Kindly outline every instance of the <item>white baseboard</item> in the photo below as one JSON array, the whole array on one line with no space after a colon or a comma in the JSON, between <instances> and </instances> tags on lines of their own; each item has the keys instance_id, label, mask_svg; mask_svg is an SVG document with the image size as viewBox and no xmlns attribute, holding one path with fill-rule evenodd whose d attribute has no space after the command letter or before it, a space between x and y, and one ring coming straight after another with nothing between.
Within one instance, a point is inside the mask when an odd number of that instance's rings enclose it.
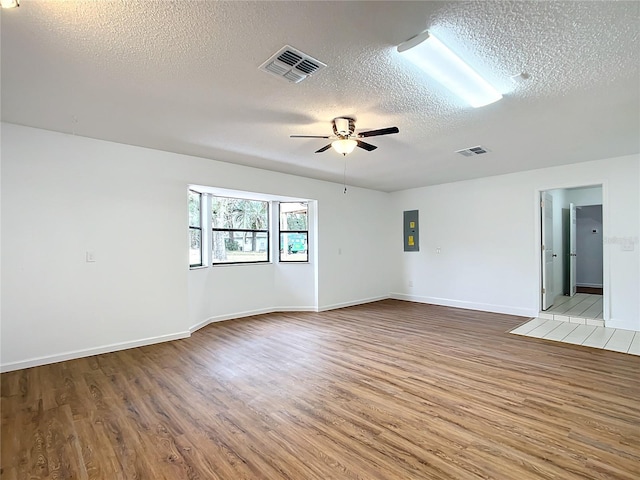
<instances>
[{"instance_id":1,"label":"white baseboard","mask_svg":"<svg viewBox=\"0 0 640 480\"><path fill-rule=\"evenodd\" d=\"M317 311L316 307L308 306L302 307L286 306L284 307L261 309L211 317L191 327L187 331L147 338L131 341L105 345L98 347L78 350L13 362L0 365L0 373L34 367L101 354L175 340L182 339L190 337L193 332L202 328L211 323L257 315L268 313L281 312L306 311Z\"/></svg>"},{"instance_id":2,"label":"white baseboard","mask_svg":"<svg viewBox=\"0 0 640 480\"><path fill-rule=\"evenodd\" d=\"M212 323L252 316L264 314L271 313L275 310L271 308L266 308L264 309L258 309L250 311L240 312L229 314L221 315L210 317L199 323L190 327L188 332L192 333Z\"/></svg>"},{"instance_id":3,"label":"white baseboard","mask_svg":"<svg viewBox=\"0 0 640 480\"><path fill-rule=\"evenodd\" d=\"M388 296L371 297L354 301L325 305L320 307L310 306L299 307L293 306L259 309L211 317L191 327L187 331L107 345L47 356L33 358L21 361L0 365L0 372L5 372L38 366L85 357L180 339L187 338L194 332L212 323L269 313L301 311L321 312L384 300L389 298L461 308L530 317L536 317L539 312L532 310L507 306L476 303L429 297L423 297L398 293L394 293ZM617 322L609 320L606 325L616 328L629 329L628 322Z\"/></svg>"},{"instance_id":4,"label":"white baseboard","mask_svg":"<svg viewBox=\"0 0 640 480\"><path fill-rule=\"evenodd\" d=\"M101 354L159 343L186 338L190 336L190 332L186 331L173 334L164 335L126 342L111 344L93 348L77 350L54 355L38 357L16 362L0 365L0 372L6 372L54 363Z\"/></svg>"},{"instance_id":5,"label":"white baseboard","mask_svg":"<svg viewBox=\"0 0 640 480\"><path fill-rule=\"evenodd\" d=\"M209 318L189 328L190 334L212 323L242 318L269 313L288 312L319 312L374 302L381 300L388 299L388 296L375 297L319 307L311 306L284 306L273 308L268 308L215 316Z\"/></svg>"},{"instance_id":6,"label":"white baseboard","mask_svg":"<svg viewBox=\"0 0 640 480\"><path fill-rule=\"evenodd\" d=\"M207 319L189 328L189 332L192 333L212 323L248 317L250 316L259 315L270 313L284 312L307 311L314 312L318 310L314 307L305 306L307 307L288 307L268 308L222 315L210 317Z\"/></svg>"},{"instance_id":7,"label":"white baseboard","mask_svg":"<svg viewBox=\"0 0 640 480\"><path fill-rule=\"evenodd\" d=\"M354 301L340 303L322 306L317 308L316 312L321 312L326 311L353 306L384 300L391 298L390 296L386 295L387 296L373 297L367 298Z\"/></svg>"},{"instance_id":8,"label":"white baseboard","mask_svg":"<svg viewBox=\"0 0 640 480\"><path fill-rule=\"evenodd\" d=\"M597 288L603 288L603 284L582 283L581 283L575 285L578 287L582 287Z\"/></svg>"},{"instance_id":9,"label":"white baseboard","mask_svg":"<svg viewBox=\"0 0 640 480\"><path fill-rule=\"evenodd\" d=\"M314 306L298 307L294 306L292 307L278 307L278 308L273 311L275 312L316 312L319 310Z\"/></svg>"},{"instance_id":10,"label":"white baseboard","mask_svg":"<svg viewBox=\"0 0 640 480\"><path fill-rule=\"evenodd\" d=\"M519 307L463 301L433 297L427 297L397 293L392 293L390 298L401 300L411 301L419 303L424 303L473 310L513 315L525 317L537 317L539 312L535 309L531 309Z\"/></svg>"}]
</instances>

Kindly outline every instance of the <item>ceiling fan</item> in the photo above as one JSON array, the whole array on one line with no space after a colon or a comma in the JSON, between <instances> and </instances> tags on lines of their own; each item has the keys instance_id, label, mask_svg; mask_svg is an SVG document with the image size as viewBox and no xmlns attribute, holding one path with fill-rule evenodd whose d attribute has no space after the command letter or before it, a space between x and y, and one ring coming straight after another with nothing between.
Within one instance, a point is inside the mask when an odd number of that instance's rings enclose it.
<instances>
[{"instance_id":1,"label":"ceiling fan","mask_svg":"<svg viewBox=\"0 0 640 480\"><path fill-rule=\"evenodd\" d=\"M356 146L368 151L376 150L377 146L365 142L358 139L368 137L399 133L398 127L392 127L355 133L355 119L346 117L337 117L332 122L333 130L334 134L324 136L302 135L291 135L290 138L323 138L327 139L334 138L337 140L319 149L314 153L321 153L332 147L339 153L346 155L354 150Z\"/></svg>"}]
</instances>

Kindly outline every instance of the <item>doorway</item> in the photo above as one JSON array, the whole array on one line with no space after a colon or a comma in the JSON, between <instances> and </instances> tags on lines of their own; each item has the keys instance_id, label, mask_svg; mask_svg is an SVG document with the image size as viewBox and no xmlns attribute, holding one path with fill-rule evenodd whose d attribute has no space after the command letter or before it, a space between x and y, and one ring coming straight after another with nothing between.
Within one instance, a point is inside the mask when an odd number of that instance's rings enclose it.
<instances>
[{"instance_id":1,"label":"doorway","mask_svg":"<svg viewBox=\"0 0 640 480\"><path fill-rule=\"evenodd\" d=\"M589 323L595 325L604 325L605 292L603 283L603 207L602 184L580 187L548 190L540 192L540 264L541 274L540 307L541 317L578 323Z\"/></svg>"},{"instance_id":2,"label":"doorway","mask_svg":"<svg viewBox=\"0 0 640 480\"><path fill-rule=\"evenodd\" d=\"M602 205L587 205L576 208L576 251L578 255L576 269L576 281L577 293L598 294L603 295L603 242L602 227L603 223L602 212Z\"/></svg>"}]
</instances>

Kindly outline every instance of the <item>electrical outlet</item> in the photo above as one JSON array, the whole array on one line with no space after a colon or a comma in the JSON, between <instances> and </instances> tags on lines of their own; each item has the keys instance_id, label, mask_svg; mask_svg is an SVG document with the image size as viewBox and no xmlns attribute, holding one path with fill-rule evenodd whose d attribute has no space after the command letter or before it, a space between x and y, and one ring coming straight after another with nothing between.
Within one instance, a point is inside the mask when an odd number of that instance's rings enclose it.
<instances>
[{"instance_id":1,"label":"electrical outlet","mask_svg":"<svg viewBox=\"0 0 640 480\"><path fill-rule=\"evenodd\" d=\"M441 253L441 249L442 248L438 247L436 249L436 254L440 254Z\"/></svg>"},{"instance_id":2,"label":"electrical outlet","mask_svg":"<svg viewBox=\"0 0 640 480\"><path fill-rule=\"evenodd\" d=\"M413 284L413 281L411 280L408 281L408 285L411 289L414 285Z\"/></svg>"},{"instance_id":3,"label":"electrical outlet","mask_svg":"<svg viewBox=\"0 0 640 480\"><path fill-rule=\"evenodd\" d=\"M91 263L96 262L95 252L93 251L86 251L86 261L87 263Z\"/></svg>"}]
</instances>

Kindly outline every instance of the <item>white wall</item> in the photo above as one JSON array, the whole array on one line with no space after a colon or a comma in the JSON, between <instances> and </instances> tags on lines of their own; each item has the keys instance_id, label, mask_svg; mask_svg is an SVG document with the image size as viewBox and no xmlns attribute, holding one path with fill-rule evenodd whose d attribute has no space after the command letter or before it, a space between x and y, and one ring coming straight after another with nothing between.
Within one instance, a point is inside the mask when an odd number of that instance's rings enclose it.
<instances>
[{"instance_id":1,"label":"white wall","mask_svg":"<svg viewBox=\"0 0 640 480\"><path fill-rule=\"evenodd\" d=\"M2 123L2 312L0 364L7 370L189 335L194 325L245 314L282 308L322 309L388 297L391 264L388 255L391 243L389 230L380 227L390 215L389 194L351 187L345 196L340 185L204 159ZM318 240L312 265L252 265L215 267L192 271L188 270L186 190L189 183L318 200ZM85 263L85 251L95 251L96 263ZM356 238L367 239L362 249L349 242Z\"/></svg>"},{"instance_id":2,"label":"white wall","mask_svg":"<svg viewBox=\"0 0 640 480\"><path fill-rule=\"evenodd\" d=\"M638 156L623 157L402 191L391 194L394 211L392 228L396 233L394 247L394 261L398 266L392 285L392 297L418 301L530 316L535 316L539 310L540 267L539 262L539 191L588 185L604 184L605 290L608 300L608 326L640 331L640 278L638 244L640 199L638 194L640 161ZM420 209L420 252L402 252L402 211ZM622 250L622 240L634 243L633 251Z\"/></svg>"},{"instance_id":3,"label":"white wall","mask_svg":"<svg viewBox=\"0 0 640 480\"><path fill-rule=\"evenodd\" d=\"M117 345L186 336L187 271L184 267L184 230L176 227L184 224L184 188L172 179L176 169L169 155L142 149L133 151L132 147L2 124L2 366L45 363L47 357L63 358L77 356L84 350L114 349ZM85 263L86 250L95 251L96 263Z\"/></svg>"}]
</instances>

